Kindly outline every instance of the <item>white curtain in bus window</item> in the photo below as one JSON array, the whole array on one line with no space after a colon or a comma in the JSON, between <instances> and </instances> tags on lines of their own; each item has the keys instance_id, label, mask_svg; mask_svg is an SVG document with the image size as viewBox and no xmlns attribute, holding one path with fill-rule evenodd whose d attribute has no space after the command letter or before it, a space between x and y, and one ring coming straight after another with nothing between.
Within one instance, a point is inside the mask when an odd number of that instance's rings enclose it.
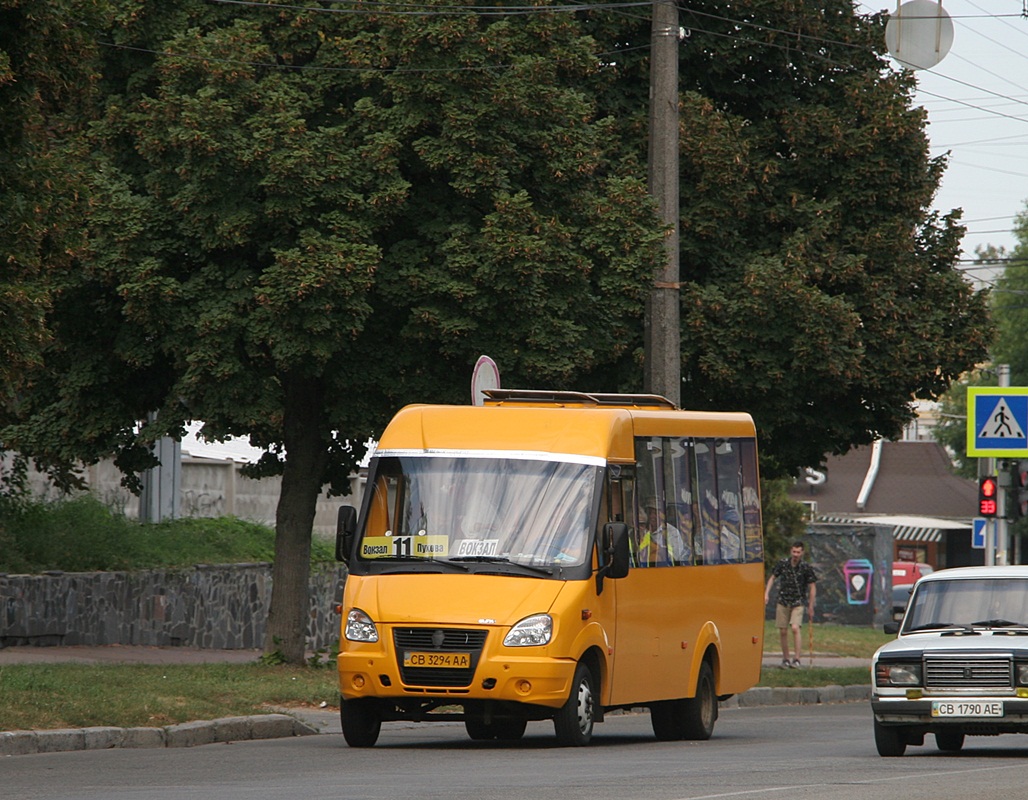
<instances>
[{"instance_id":1,"label":"white curtain in bus window","mask_svg":"<svg viewBox=\"0 0 1028 800\"><path fill-rule=\"evenodd\" d=\"M761 514L756 448L756 443L752 439L739 440L740 456L742 475L743 524L745 560L749 562L762 562L764 557L762 539Z\"/></svg>"},{"instance_id":2,"label":"white curtain in bus window","mask_svg":"<svg viewBox=\"0 0 1028 800\"><path fill-rule=\"evenodd\" d=\"M737 563L743 561L743 521L741 493L741 471L738 446L731 440L719 440L716 447L717 482L719 497L721 558L725 563Z\"/></svg>"},{"instance_id":3,"label":"white curtain in bus window","mask_svg":"<svg viewBox=\"0 0 1028 800\"><path fill-rule=\"evenodd\" d=\"M698 499L700 519L700 534L702 542L702 559L704 564L712 564L721 563L721 541L719 523L719 504L714 446L713 440L704 439L695 441Z\"/></svg>"},{"instance_id":4,"label":"white curtain in bus window","mask_svg":"<svg viewBox=\"0 0 1028 800\"><path fill-rule=\"evenodd\" d=\"M694 552L693 539L692 487L691 480L693 453L692 440L687 438L675 438L665 440L665 449L671 456L666 460L671 472L665 476L665 485L669 490L666 497L666 515L669 526L669 546L673 562L679 565L692 565Z\"/></svg>"},{"instance_id":5,"label":"white curtain in bus window","mask_svg":"<svg viewBox=\"0 0 1028 800\"><path fill-rule=\"evenodd\" d=\"M636 537L633 549L636 554L636 565L644 567L668 564L666 544L658 531L658 509L663 510L664 482L663 447L660 437L640 438L635 439L636 473Z\"/></svg>"}]
</instances>

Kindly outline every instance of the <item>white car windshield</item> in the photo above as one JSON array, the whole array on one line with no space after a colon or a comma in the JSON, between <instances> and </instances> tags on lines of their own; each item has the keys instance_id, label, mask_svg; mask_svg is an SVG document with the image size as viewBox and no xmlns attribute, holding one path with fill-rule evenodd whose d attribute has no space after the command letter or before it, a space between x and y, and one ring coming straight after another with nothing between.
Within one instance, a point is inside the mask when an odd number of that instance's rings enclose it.
<instances>
[{"instance_id":1,"label":"white car windshield","mask_svg":"<svg viewBox=\"0 0 1028 800\"><path fill-rule=\"evenodd\" d=\"M573 566L583 564L589 556L601 466L584 460L549 460L536 457L485 457L473 455L417 455L377 455L372 465L362 535L356 554L365 561L424 560L456 562L492 561L534 566Z\"/></svg>"},{"instance_id":2,"label":"white car windshield","mask_svg":"<svg viewBox=\"0 0 1028 800\"><path fill-rule=\"evenodd\" d=\"M1022 579L1008 578L989 579L957 579L926 582L919 585L913 597L904 624L904 632L952 627L1015 627L1028 625L1028 582Z\"/></svg>"}]
</instances>

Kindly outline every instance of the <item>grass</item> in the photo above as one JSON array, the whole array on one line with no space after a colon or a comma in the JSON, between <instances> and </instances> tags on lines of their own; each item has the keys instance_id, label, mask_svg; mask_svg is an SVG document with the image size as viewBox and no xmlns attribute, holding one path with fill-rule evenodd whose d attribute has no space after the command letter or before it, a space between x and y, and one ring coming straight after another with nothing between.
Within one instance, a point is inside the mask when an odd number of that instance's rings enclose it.
<instances>
[{"instance_id":1,"label":"grass","mask_svg":"<svg viewBox=\"0 0 1028 800\"><path fill-rule=\"evenodd\" d=\"M814 625L815 651L819 653L870 659L876 649L894 637L877 628L831 624ZM798 670L772 668L763 670L758 685L776 687L803 687L833 685L854 685L867 684L870 679L868 667L840 667L826 668L805 666ZM779 633L773 622L769 621L765 623L764 649L768 652L778 653ZM805 626L803 634L804 646L808 644L809 631ZM806 655L801 661L806 662Z\"/></svg>"},{"instance_id":2,"label":"grass","mask_svg":"<svg viewBox=\"0 0 1028 800\"><path fill-rule=\"evenodd\" d=\"M48 570L79 571L102 571L191 566L200 563L270 562L273 558L275 533L268 526L231 517L213 518L186 518L155 523L139 523L113 511L91 496L80 497L48 503L29 503L0 498L0 573L40 573ZM331 562L335 558L330 545L316 538L312 542L312 562Z\"/></svg>"},{"instance_id":3,"label":"grass","mask_svg":"<svg viewBox=\"0 0 1028 800\"><path fill-rule=\"evenodd\" d=\"M822 623L814 624L814 638L815 652L840 656L856 657L869 659L880 646L896 637L886 633L880 628ZM764 647L767 652L779 652L779 633L772 620L765 622ZM808 627L804 625L803 636L803 646L808 647Z\"/></svg>"},{"instance_id":4,"label":"grass","mask_svg":"<svg viewBox=\"0 0 1028 800\"><path fill-rule=\"evenodd\" d=\"M805 666L801 669L786 669L772 668L763 670L758 685L766 687L816 687L834 685L867 685L870 680L869 667L810 668Z\"/></svg>"},{"instance_id":5,"label":"grass","mask_svg":"<svg viewBox=\"0 0 1028 800\"><path fill-rule=\"evenodd\" d=\"M189 721L269 712L271 707L327 704L338 707L338 692L335 669L271 666L255 664L153 665L95 665L73 664L15 665L0 667L0 730L75 728L92 726L157 727Z\"/></svg>"},{"instance_id":6,"label":"grass","mask_svg":"<svg viewBox=\"0 0 1028 800\"><path fill-rule=\"evenodd\" d=\"M319 661L317 666L293 667L252 664L158 665L77 664L15 665L0 667L0 730L45 729L107 725L123 727L157 727L193 720L266 713L273 707L339 705L334 661ZM784 687L867 684L869 678L867 666L837 668L763 669L760 686ZM816 626L817 652L868 658L889 636L875 629L827 624ZM777 644L777 630L770 624L766 632L766 642Z\"/></svg>"}]
</instances>

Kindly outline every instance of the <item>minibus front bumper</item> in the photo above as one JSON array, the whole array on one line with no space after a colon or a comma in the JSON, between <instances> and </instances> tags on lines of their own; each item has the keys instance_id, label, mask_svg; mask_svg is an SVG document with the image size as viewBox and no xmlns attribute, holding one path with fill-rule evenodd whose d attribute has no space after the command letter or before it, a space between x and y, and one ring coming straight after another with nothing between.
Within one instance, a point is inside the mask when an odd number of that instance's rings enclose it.
<instances>
[{"instance_id":1,"label":"minibus front bumper","mask_svg":"<svg viewBox=\"0 0 1028 800\"><path fill-rule=\"evenodd\" d=\"M383 646L383 641L393 641L393 635L388 626L383 626L381 639L375 643L344 642L337 661L340 692L346 701L360 698L441 700L448 698L455 703L471 700L487 700L526 703L558 708L567 700L576 666L574 658L553 657L549 647L490 647L487 641L480 651L470 647L463 651L437 651ZM499 638L493 634L488 639Z\"/></svg>"}]
</instances>

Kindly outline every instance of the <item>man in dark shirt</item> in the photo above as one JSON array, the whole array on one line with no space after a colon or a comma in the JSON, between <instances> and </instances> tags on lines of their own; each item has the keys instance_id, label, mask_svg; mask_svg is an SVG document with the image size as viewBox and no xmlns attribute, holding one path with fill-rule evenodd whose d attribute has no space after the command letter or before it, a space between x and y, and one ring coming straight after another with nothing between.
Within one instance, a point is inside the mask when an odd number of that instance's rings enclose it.
<instances>
[{"instance_id":1,"label":"man in dark shirt","mask_svg":"<svg viewBox=\"0 0 1028 800\"><path fill-rule=\"evenodd\" d=\"M783 656L782 667L800 667L801 641L801 631L804 602L808 605L809 618L813 621L817 576L812 566L803 560L804 544L798 541L793 543L790 550L790 558L782 559L776 563L768 580L765 592L765 606L769 601L771 589L775 579L779 580L776 613L776 625L779 630L781 647ZM789 636L789 627L793 632L795 657L790 661Z\"/></svg>"}]
</instances>

